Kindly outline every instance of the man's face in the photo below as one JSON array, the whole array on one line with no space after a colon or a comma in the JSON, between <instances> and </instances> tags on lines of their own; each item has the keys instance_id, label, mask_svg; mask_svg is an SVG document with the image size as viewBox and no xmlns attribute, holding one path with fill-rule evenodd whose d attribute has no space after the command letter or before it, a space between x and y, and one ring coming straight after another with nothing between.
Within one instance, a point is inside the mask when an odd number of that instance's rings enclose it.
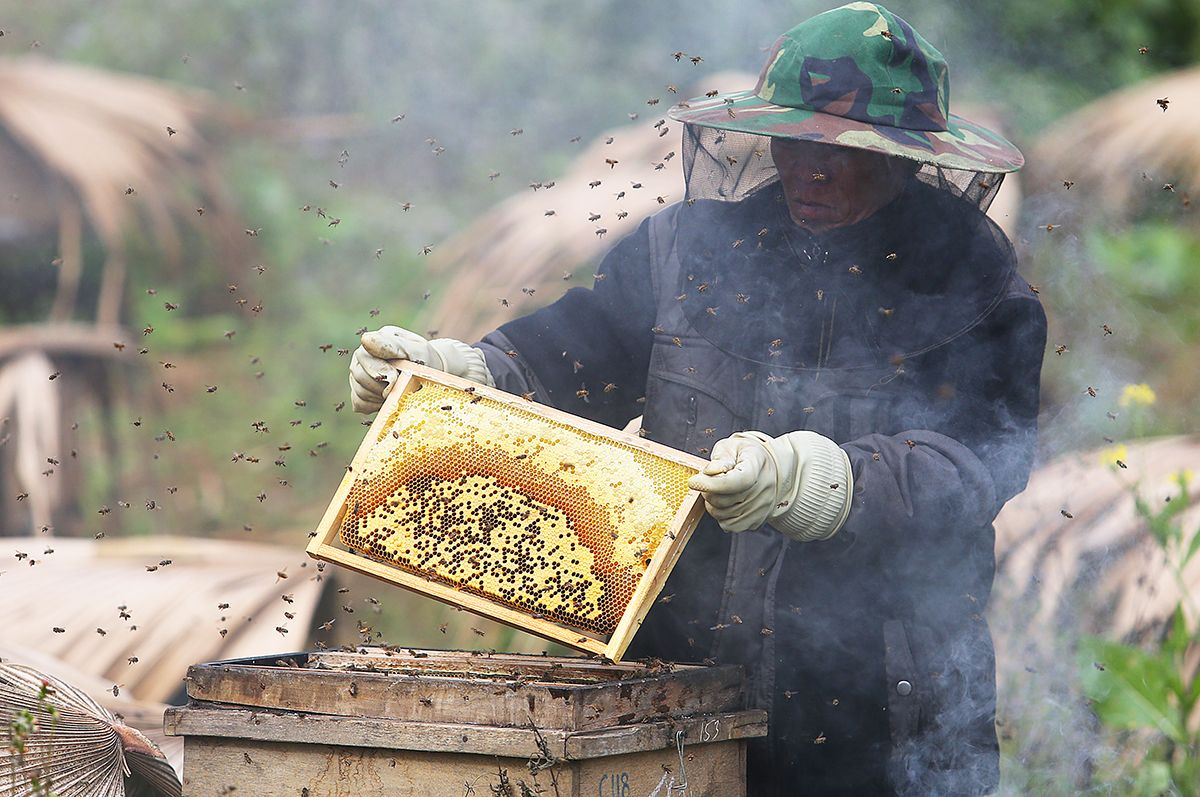
<instances>
[{"instance_id":1,"label":"man's face","mask_svg":"<svg viewBox=\"0 0 1200 797\"><path fill-rule=\"evenodd\" d=\"M862 221L893 200L903 188L904 180L913 173L919 164L866 151L801 140L771 138L771 153L779 173L791 217L799 225L816 234Z\"/></svg>"}]
</instances>

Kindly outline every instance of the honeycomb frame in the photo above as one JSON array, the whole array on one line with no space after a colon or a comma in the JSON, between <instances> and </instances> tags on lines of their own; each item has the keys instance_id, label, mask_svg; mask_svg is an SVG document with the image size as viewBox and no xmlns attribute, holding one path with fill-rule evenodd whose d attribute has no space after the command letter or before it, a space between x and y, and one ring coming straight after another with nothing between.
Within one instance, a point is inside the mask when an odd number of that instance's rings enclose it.
<instances>
[{"instance_id":1,"label":"honeycomb frame","mask_svg":"<svg viewBox=\"0 0 1200 797\"><path fill-rule=\"evenodd\" d=\"M676 506L676 492L658 496L657 533L635 552L639 577L610 591L608 578L592 571L605 588L606 622L596 624L523 605L489 593L477 582L485 576L475 573L455 579L435 564L444 559L442 538L425 545L422 563L435 562L434 568L398 560L413 552L413 534L405 547L380 548L380 536L362 531L369 511L394 515L403 502L375 500L368 511L360 504L372 477L398 479L390 475L401 465L405 470L404 488L419 482L424 491L436 476L424 477L420 468L445 469L442 455L413 465L414 456L390 465L381 458L399 436L395 430L398 418L409 417L409 423L433 439L451 439L454 413L486 399L493 412L500 410L525 423L566 430L593 445L641 462L656 461L664 468L694 472L706 465L706 460L571 414L414 363L399 363L400 376L367 432L307 547L308 556L345 567L579 650L619 662L705 510L701 494L685 488ZM510 489L520 492L520 485L484 484L462 485L468 475L458 470L460 491L494 497ZM400 406L426 386L433 388L425 397L448 396L445 406L420 409ZM629 505L648 490L660 490L651 483L626 485ZM552 502L532 505L540 522L548 523L547 509L554 510ZM546 564L582 568L587 564L564 559ZM613 529L610 559L616 555L618 532ZM539 492L526 484L534 494L548 494L543 483ZM566 548L560 545L553 552L561 558ZM581 597L573 605L588 605ZM400 535L388 527L391 537ZM625 561L631 555L626 544ZM381 486L374 493L388 492ZM517 549L511 555L526 555ZM487 449L477 445L468 450Z\"/></svg>"}]
</instances>

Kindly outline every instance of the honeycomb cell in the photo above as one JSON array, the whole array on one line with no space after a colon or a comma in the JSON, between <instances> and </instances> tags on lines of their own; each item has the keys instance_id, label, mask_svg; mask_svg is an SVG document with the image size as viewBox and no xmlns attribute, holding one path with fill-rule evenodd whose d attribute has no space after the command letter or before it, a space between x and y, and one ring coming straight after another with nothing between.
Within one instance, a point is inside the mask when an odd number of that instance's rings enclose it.
<instances>
[{"instance_id":1,"label":"honeycomb cell","mask_svg":"<svg viewBox=\"0 0 1200 797\"><path fill-rule=\"evenodd\" d=\"M421 577L479 595L503 605L568 626L607 635L613 632L687 492L686 481L696 471L617 441L544 418L538 414L432 382L423 382L421 389L405 395L378 434L356 471L340 529L342 541L349 547Z\"/></svg>"}]
</instances>

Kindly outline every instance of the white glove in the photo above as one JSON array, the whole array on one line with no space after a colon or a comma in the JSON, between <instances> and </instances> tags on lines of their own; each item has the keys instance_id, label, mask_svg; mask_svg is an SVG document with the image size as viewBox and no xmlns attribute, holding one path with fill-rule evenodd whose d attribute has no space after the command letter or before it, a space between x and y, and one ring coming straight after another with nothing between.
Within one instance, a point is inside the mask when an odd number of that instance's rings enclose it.
<instances>
[{"instance_id":1,"label":"white glove","mask_svg":"<svg viewBox=\"0 0 1200 797\"><path fill-rule=\"evenodd\" d=\"M766 523L792 538L802 541L827 540L843 526L850 509L853 477L848 455L831 440L814 432L798 431L773 438L759 431L736 432L714 444L710 463L687 483L690 488L703 493L707 511L717 520L725 531L738 532L755 529Z\"/></svg>"},{"instance_id":2,"label":"white glove","mask_svg":"<svg viewBox=\"0 0 1200 797\"><path fill-rule=\"evenodd\" d=\"M361 346L355 350L351 359L349 380L353 410L360 413L370 413L378 410L396 382L399 370L390 361L407 360L494 387L495 383L481 351L457 340L445 338L430 341L411 331L395 326L385 326L378 330L364 333L361 337Z\"/></svg>"}]
</instances>

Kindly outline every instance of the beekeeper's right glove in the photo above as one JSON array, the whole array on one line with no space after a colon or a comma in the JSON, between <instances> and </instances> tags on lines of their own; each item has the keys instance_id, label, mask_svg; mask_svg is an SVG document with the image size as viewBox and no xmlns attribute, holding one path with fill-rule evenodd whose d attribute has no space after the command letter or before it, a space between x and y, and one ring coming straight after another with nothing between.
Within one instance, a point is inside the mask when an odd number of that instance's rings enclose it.
<instances>
[{"instance_id":1,"label":"beekeeper's right glove","mask_svg":"<svg viewBox=\"0 0 1200 797\"><path fill-rule=\"evenodd\" d=\"M385 326L378 330L364 333L361 337L361 346L355 350L351 359L349 380L353 410L360 413L370 413L378 410L396 382L398 375L397 367L390 361L407 360L494 387L495 383L481 351L455 339L443 338L430 341L416 333L396 326Z\"/></svg>"}]
</instances>

